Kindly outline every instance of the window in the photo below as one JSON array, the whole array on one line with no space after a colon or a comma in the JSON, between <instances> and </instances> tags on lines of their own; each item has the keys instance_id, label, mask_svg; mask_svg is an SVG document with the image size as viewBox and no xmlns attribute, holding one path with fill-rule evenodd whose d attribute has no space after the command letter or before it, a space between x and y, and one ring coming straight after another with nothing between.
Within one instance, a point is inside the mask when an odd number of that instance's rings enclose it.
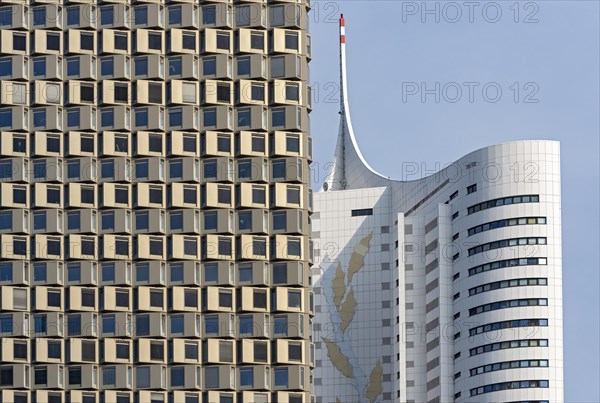
<instances>
[{"instance_id":1,"label":"window","mask_svg":"<svg viewBox=\"0 0 600 403\"><path fill-rule=\"evenodd\" d=\"M229 362L229 363L233 362L233 343L228 341L220 341L219 344L219 361L224 362Z\"/></svg>"},{"instance_id":2,"label":"window","mask_svg":"<svg viewBox=\"0 0 600 403\"><path fill-rule=\"evenodd\" d=\"M521 299L507 300L499 301L482 305L469 309L469 315L472 316L485 312L509 308L533 306L548 306L548 300L543 298L539 299L535 298L536 299Z\"/></svg>"},{"instance_id":3,"label":"window","mask_svg":"<svg viewBox=\"0 0 600 403\"><path fill-rule=\"evenodd\" d=\"M80 23L80 15L79 6L72 6L67 8L67 26L72 26L81 24Z\"/></svg>"},{"instance_id":4,"label":"window","mask_svg":"<svg viewBox=\"0 0 600 403\"><path fill-rule=\"evenodd\" d=\"M252 336L253 334L253 317L254 316L250 315L239 316L239 324L240 336Z\"/></svg>"},{"instance_id":5,"label":"window","mask_svg":"<svg viewBox=\"0 0 600 403\"><path fill-rule=\"evenodd\" d=\"M205 387L208 389L214 389L219 387L219 368L217 367L206 367L205 370Z\"/></svg>"},{"instance_id":6,"label":"window","mask_svg":"<svg viewBox=\"0 0 600 403\"><path fill-rule=\"evenodd\" d=\"M82 238L81 247L81 253L84 255L94 255L95 253L95 242L94 238Z\"/></svg>"},{"instance_id":7,"label":"window","mask_svg":"<svg viewBox=\"0 0 600 403\"><path fill-rule=\"evenodd\" d=\"M193 186L184 186L183 193L183 197L184 203L193 204L197 204L197 188Z\"/></svg>"},{"instance_id":8,"label":"window","mask_svg":"<svg viewBox=\"0 0 600 403\"><path fill-rule=\"evenodd\" d=\"M96 359L96 343L93 341L82 341L81 349L82 359L83 361L94 362Z\"/></svg>"},{"instance_id":9,"label":"window","mask_svg":"<svg viewBox=\"0 0 600 403\"><path fill-rule=\"evenodd\" d=\"M182 7L179 5L175 6L170 6L168 9L168 15L169 25L178 25L182 23Z\"/></svg>"},{"instance_id":10,"label":"window","mask_svg":"<svg viewBox=\"0 0 600 403\"><path fill-rule=\"evenodd\" d=\"M127 238L122 238L120 237L115 239L115 254L125 256L129 256L129 239Z\"/></svg>"},{"instance_id":11,"label":"window","mask_svg":"<svg viewBox=\"0 0 600 403\"><path fill-rule=\"evenodd\" d=\"M173 77L174 76L180 76L182 73L182 58L180 57L170 57L169 60L169 76ZM206 76L206 63L205 61L204 68L204 72ZM215 64L215 73L212 74L216 74L216 62Z\"/></svg>"},{"instance_id":12,"label":"window","mask_svg":"<svg viewBox=\"0 0 600 403\"><path fill-rule=\"evenodd\" d=\"M81 315L79 314L72 314L68 316L67 324L68 332L67 332L69 336L77 336L81 335Z\"/></svg>"},{"instance_id":13,"label":"window","mask_svg":"<svg viewBox=\"0 0 600 403\"><path fill-rule=\"evenodd\" d=\"M13 346L13 355L15 359L22 359L27 360L28 356L28 345L26 341L19 341L15 340Z\"/></svg>"},{"instance_id":14,"label":"window","mask_svg":"<svg viewBox=\"0 0 600 403\"><path fill-rule=\"evenodd\" d=\"M105 57L103 58L102 58L100 63L101 71L101 76L113 76L114 74L114 58L112 57Z\"/></svg>"},{"instance_id":15,"label":"window","mask_svg":"<svg viewBox=\"0 0 600 403\"><path fill-rule=\"evenodd\" d=\"M136 230L148 230L149 228L149 215L148 211L137 211L135 214L135 224Z\"/></svg>"},{"instance_id":16,"label":"window","mask_svg":"<svg viewBox=\"0 0 600 403\"><path fill-rule=\"evenodd\" d=\"M218 240L218 253L221 255L227 256L231 256L232 254L232 242L230 238L223 237L219 237Z\"/></svg>"},{"instance_id":17,"label":"window","mask_svg":"<svg viewBox=\"0 0 600 403\"><path fill-rule=\"evenodd\" d=\"M160 361L164 360L164 345L162 341L152 341L150 344L150 356L151 360L160 360Z\"/></svg>"},{"instance_id":18,"label":"window","mask_svg":"<svg viewBox=\"0 0 600 403\"><path fill-rule=\"evenodd\" d=\"M469 194L473 193L477 191L477 184L474 184L467 187L467 194Z\"/></svg>"},{"instance_id":19,"label":"window","mask_svg":"<svg viewBox=\"0 0 600 403\"><path fill-rule=\"evenodd\" d=\"M232 292L227 290L219 290L219 307L226 308L232 308Z\"/></svg>"},{"instance_id":20,"label":"window","mask_svg":"<svg viewBox=\"0 0 600 403\"><path fill-rule=\"evenodd\" d=\"M45 128L46 126L46 109L44 108L40 108L42 109L37 109L33 110L33 124L34 128Z\"/></svg>"},{"instance_id":21,"label":"window","mask_svg":"<svg viewBox=\"0 0 600 403\"><path fill-rule=\"evenodd\" d=\"M204 108L203 111L203 116L204 126L209 127L215 127L217 122L216 121L217 117L216 110L215 108Z\"/></svg>"},{"instance_id":22,"label":"window","mask_svg":"<svg viewBox=\"0 0 600 403\"><path fill-rule=\"evenodd\" d=\"M183 49L194 50L196 49L196 37L194 33L192 32L184 32L182 36L182 45Z\"/></svg>"},{"instance_id":23,"label":"window","mask_svg":"<svg viewBox=\"0 0 600 403\"><path fill-rule=\"evenodd\" d=\"M42 6L43 7L37 7L33 9L33 26L42 26L46 25L46 7Z\"/></svg>"},{"instance_id":24,"label":"window","mask_svg":"<svg viewBox=\"0 0 600 403\"><path fill-rule=\"evenodd\" d=\"M34 384L37 385L46 385L47 383L47 368L45 367L36 367L34 371Z\"/></svg>"},{"instance_id":25,"label":"window","mask_svg":"<svg viewBox=\"0 0 600 403\"><path fill-rule=\"evenodd\" d=\"M100 8L100 21L101 25L112 25L114 22L114 15L113 6L105 6Z\"/></svg>"},{"instance_id":26,"label":"window","mask_svg":"<svg viewBox=\"0 0 600 403\"><path fill-rule=\"evenodd\" d=\"M229 83L218 83L217 86L216 90L217 94L217 101L220 102L230 103L231 101L231 88Z\"/></svg>"},{"instance_id":27,"label":"window","mask_svg":"<svg viewBox=\"0 0 600 403\"><path fill-rule=\"evenodd\" d=\"M263 84L252 84L251 87L251 100L256 101L264 101L265 97L264 86Z\"/></svg>"},{"instance_id":28,"label":"window","mask_svg":"<svg viewBox=\"0 0 600 403\"><path fill-rule=\"evenodd\" d=\"M129 202L129 188L125 186L115 186L115 203L126 204L130 203Z\"/></svg>"},{"instance_id":29,"label":"window","mask_svg":"<svg viewBox=\"0 0 600 403\"><path fill-rule=\"evenodd\" d=\"M238 229L241 230L251 230L252 228L252 211L242 211L238 213Z\"/></svg>"},{"instance_id":30,"label":"window","mask_svg":"<svg viewBox=\"0 0 600 403\"><path fill-rule=\"evenodd\" d=\"M114 211L107 210L109 211L102 211L101 214L101 229L104 230L114 230L115 226Z\"/></svg>"},{"instance_id":31,"label":"window","mask_svg":"<svg viewBox=\"0 0 600 403\"><path fill-rule=\"evenodd\" d=\"M128 343L116 343L116 358L121 359L129 359L130 355L130 348Z\"/></svg>"},{"instance_id":32,"label":"window","mask_svg":"<svg viewBox=\"0 0 600 403\"><path fill-rule=\"evenodd\" d=\"M81 147L81 152L88 153L93 153L95 149L94 144L94 135L88 135L82 134L79 140Z\"/></svg>"},{"instance_id":33,"label":"window","mask_svg":"<svg viewBox=\"0 0 600 403\"><path fill-rule=\"evenodd\" d=\"M149 335L150 331L150 326L149 315L145 314L147 315L137 315L136 318L136 323L135 332L137 336L145 336Z\"/></svg>"},{"instance_id":34,"label":"window","mask_svg":"<svg viewBox=\"0 0 600 403\"><path fill-rule=\"evenodd\" d=\"M293 290L288 290L288 306L291 308L296 308L300 309L301 307L301 291Z\"/></svg>"},{"instance_id":35,"label":"window","mask_svg":"<svg viewBox=\"0 0 600 403\"><path fill-rule=\"evenodd\" d=\"M222 31L218 31L217 34L217 40L216 38L217 45L217 49L229 51L230 47L230 37L228 32Z\"/></svg>"},{"instance_id":36,"label":"window","mask_svg":"<svg viewBox=\"0 0 600 403\"><path fill-rule=\"evenodd\" d=\"M151 290L150 293L150 306L153 307L163 308L163 291L161 290Z\"/></svg>"},{"instance_id":37,"label":"window","mask_svg":"<svg viewBox=\"0 0 600 403\"><path fill-rule=\"evenodd\" d=\"M254 341L254 357L255 361L263 363L267 363L267 357L268 347L267 342L258 341Z\"/></svg>"},{"instance_id":38,"label":"window","mask_svg":"<svg viewBox=\"0 0 600 403\"><path fill-rule=\"evenodd\" d=\"M18 288L20 289L13 289L13 306L15 309L19 309L23 310L27 309L27 302L28 294L26 289L22 289Z\"/></svg>"},{"instance_id":39,"label":"window","mask_svg":"<svg viewBox=\"0 0 600 403\"><path fill-rule=\"evenodd\" d=\"M95 188L91 186L82 186L81 189L81 202L84 203L90 204L94 204L95 200Z\"/></svg>"},{"instance_id":40,"label":"window","mask_svg":"<svg viewBox=\"0 0 600 403\"><path fill-rule=\"evenodd\" d=\"M13 203L21 204L25 204L27 203L26 196L27 195L26 188L23 186L13 186Z\"/></svg>"},{"instance_id":41,"label":"window","mask_svg":"<svg viewBox=\"0 0 600 403\"><path fill-rule=\"evenodd\" d=\"M287 83L286 84L285 90L286 100L290 101L294 101L298 102L300 97L299 90L299 84Z\"/></svg>"},{"instance_id":42,"label":"window","mask_svg":"<svg viewBox=\"0 0 600 403\"><path fill-rule=\"evenodd\" d=\"M80 46L82 50L86 50L93 51L94 49L95 35L91 33L81 32L80 35Z\"/></svg>"},{"instance_id":43,"label":"window","mask_svg":"<svg viewBox=\"0 0 600 403\"><path fill-rule=\"evenodd\" d=\"M72 128L76 128L80 126L80 109L78 108L74 108L67 110L67 127Z\"/></svg>"},{"instance_id":44,"label":"window","mask_svg":"<svg viewBox=\"0 0 600 403\"><path fill-rule=\"evenodd\" d=\"M203 25L208 26L215 25L216 23L216 6L212 5L208 6L204 6L202 9L203 20L202 21Z\"/></svg>"},{"instance_id":45,"label":"window","mask_svg":"<svg viewBox=\"0 0 600 403\"><path fill-rule=\"evenodd\" d=\"M102 334L105 335L112 335L115 333L116 327L115 316L114 314L111 314L107 315L103 315L102 318Z\"/></svg>"},{"instance_id":46,"label":"window","mask_svg":"<svg viewBox=\"0 0 600 403\"><path fill-rule=\"evenodd\" d=\"M127 136L119 135L115 135L115 151L118 152L123 152L127 153L128 151L128 147L129 143L128 138Z\"/></svg>"},{"instance_id":47,"label":"window","mask_svg":"<svg viewBox=\"0 0 600 403\"><path fill-rule=\"evenodd\" d=\"M182 230L183 228L183 212L181 211L172 211L170 212L169 213L170 225L170 229L173 230Z\"/></svg>"},{"instance_id":48,"label":"window","mask_svg":"<svg viewBox=\"0 0 600 403\"><path fill-rule=\"evenodd\" d=\"M171 387L183 387L185 383L184 380L184 376L185 372L184 367L171 367L170 370L170 377Z\"/></svg>"},{"instance_id":49,"label":"window","mask_svg":"<svg viewBox=\"0 0 600 403\"><path fill-rule=\"evenodd\" d=\"M149 165L148 160L143 159L145 160L136 160L135 163L135 175L136 179L145 179L149 177Z\"/></svg>"},{"instance_id":50,"label":"window","mask_svg":"<svg viewBox=\"0 0 600 403\"><path fill-rule=\"evenodd\" d=\"M67 76L71 77L80 75L80 61L79 57L72 57L67 59Z\"/></svg>"},{"instance_id":51,"label":"window","mask_svg":"<svg viewBox=\"0 0 600 403\"><path fill-rule=\"evenodd\" d=\"M116 50L120 50L127 51L128 49L128 37L127 33L123 33L115 32L114 35L114 47Z\"/></svg>"},{"instance_id":52,"label":"window","mask_svg":"<svg viewBox=\"0 0 600 403\"><path fill-rule=\"evenodd\" d=\"M285 24L285 6L281 5L276 5L278 6L271 6L270 9L270 23L271 27L275 27L282 26Z\"/></svg>"},{"instance_id":53,"label":"window","mask_svg":"<svg viewBox=\"0 0 600 403\"><path fill-rule=\"evenodd\" d=\"M48 255L59 256L61 255L61 239L59 238L48 238L47 243L47 253Z\"/></svg>"},{"instance_id":54,"label":"window","mask_svg":"<svg viewBox=\"0 0 600 403\"><path fill-rule=\"evenodd\" d=\"M47 319L46 315L38 315L34 316L34 330L36 335L45 335L47 331ZM12 321L11 322L10 333L12 333ZM5 328L3 326L3 333ZM12 316L11 319L12 320Z\"/></svg>"},{"instance_id":55,"label":"window","mask_svg":"<svg viewBox=\"0 0 600 403\"><path fill-rule=\"evenodd\" d=\"M505 239L497 241L487 243L468 249L469 256L488 251L508 247L524 246L537 245L547 245L547 238L543 237L523 237L519 238Z\"/></svg>"},{"instance_id":56,"label":"window","mask_svg":"<svg viewBox=\"0 0 600 403\"><path fill-rule=\"evenodd\" d=\"M103 263L101 267L102 273L102 281L106 283L114 283L115 281L115 264L113 263Z\"/></svg>"},{"instance_id":57,"label":"window","mask_svg":"<svg viewBox=\"0 0 600 403\"><path fill-rule=\"evenodd\" d=\"M171 263L170 266L170 282L173 283L179 283L183 282L184 277L183 264L175 263Z\"/></svg>"},{"instance_id":58,"label":"window","mask_svg":"<svg viewBox=\"0 0 600 403\"><path fill-rule=\"evenodd\" d=\"M136 282L139 283L145 283L149 282L150 273L149 272L149 264L147 263L136 263Z\"/></svg>"},{"instance_id":59,"label":"window","mask_svg":"<svg viewBox=\"0 0 600 403\"><path fill-rule=\"evenodd\" d=\"M267 309L267 294L266 290L259 290L255 289L253 292L253 307L259 309Z\"/></svg>"},{"instance_id":60,"label":"window","mask_svg":"<svg viewBox=\"0 0 600 403\"><path fill-rule=\"evenodd\" d=\"M272 126L274 127L278 127L285 126L286 122L285 117L285 109L283 108L275 108L271 110L272 114Z\"/></svg>"},{"instance_id":61,"label":"window","mask_svg":"<svg viewBox=\"0 0 600 403\"><path fill-rule=\"evenodd\" d=\"M46 300L49 306L56 308L60 308L61 302L61 295L60 290L55 290L50 289L48 292L46 296Z\"/></svg>"},{"instance_id":62,"label":"window","mask_svg":"<svg viewBox=\"0 0 600 403\"><path fill-rule=\"evenodd\" d=\"M217 195L218 203L223 204L231 204L231 191L230 187L224 186L219 186L217 190Z\"/></svg>"},{"instance_id":63,"label":"window","mask_svg":"<svg viewBox=\"0 0 600 403\"><path fill-rule=\"evenodd\" d=\"M252 189L252 203L257 204L265 204L266 202L266 188L261 186L253 186Z\"/></svg>"},{"instance_id":64,"label":"window","mask_svg":"<svg viewBox=\"0 0 600 403\"><path fill-rule=\"evenodd\" d=\"M26 140L25 136L21 136L14 134L13 137L13 152L18 153L25 153L26 151Z\"/></svg>"},{"instance_id":65,"label":"window","mask_svg":"<svg viewBox=\"0 0 600 403\"><path fill-rule=\"evenodd\" d=\"M13 49L15 50L22 51L26 51L26 35L25 33L21 33L13 32Z\"/></svg>"},{"instance_id":66,"label":"window","mask_svg":"<svg viewBox=\"0 0 600 403\"><path fill-rule=\"evenodd\" d=\"M148 45L149 49L154 50L161 51L162 49L162 34L157 32L150 32L148 35Z\"/></svg>"},{"instance_id":67,"label":"window","mask_svg":"<svg viewBox=\"0 0 600 403\"><path fill-rule=\"evenodd\" d=\"M13 276L12 263L8 262L10 263L0 263L0 282L12 282L13 278ZM34 277L34 281L36 281L35 278L35 274Z\"/></svg>"},{"instance_id":68,"label":"window","mask_svg":"<svg viewBox=\"0 0 600 403\"><path fill-rule=\"evenodd\" d=\"M136 6L134 10L135 25L146 25L148 21L148 7L146 6Z\"/></svg>"},{"instance_id":69,"label":"window","mask_svg":"<svg viewBox=\"0 0 600 403\"><path fill-rule=\"evenodd\" d=\"M289 342L288 345L288 356L289 360L294 361L302 361L302 345L301 343L293 342Z\"/></svg>"},{"instance_id":70,"label":"window","mask_svg":"<svg viewBox=\"0 0 600 403\"><path fill-rule=\"evenodd\" d=\"M524 195L522 196L517 196L495 199L473 205L468 208L468 215L475 213L479 211L491 208L507 205L525 203L539 203L539 195Z\"/></svg>"},{"instance_id":71,"label":"window","mask_svg":"<svg viewBox=\"0 0 600 403\"><path fill-rule=\"evenodd\" d=\"M238 268L238 282L241 283L251 283L253 278L253 275L252 264L240 264ZM265 297L265 304L266 302L266 295Z\"/></svg>"},{"instance_id":72,"label":"window","mask_svg":"<svg viewBox=\"0 0 600 403\"><path fill-rule=\"evenodd\" d=\"M46 46L48 50L56 51L60 51L61 34L57 33L52 33L48 32L47 35L46 42Z\"/></svg>"},{"instance_id":73,"label":"window","mask_svg":"<svg viewBox=\"0 0 600 403\"><path fill-rule=\"evenodd\" d=\"M80 385L81 383L81 367L70 367L68 370L68 384L71 385Z\"/></svg>"},{"instance_id":74,"label":"window","mask_svg":"<svg viewBox=\"0 0 600 403\"><path fill-rule=\"evenodd\" d=\"M117 289L115 293L115 297L116 305L117 307L121 307L128 308L129 306L129 290L127 289Z\"/></svg>"},{"instance_id":75,"label":"window","mask_svg":"<svg viewBox=\"0 0 600 403\"><path fill-rule=\"evenodd\" d=\"M198 305L198 293L194 290L185 290L184 295L184 306L187 307L197 307Z\"/></svg>"},{"instance_id":76,"label":"window","mask_svg":"<svg viewBox=\"0 0 600 403\"><path fill-rule=\"evenodd\" d=\"M199 357L198 343L188 343L186 342L184 346L185 352L185 359L190 359L197 360Z\"/></svg>"},{"instance_id":77,"label":"window","mask_svg":"<svg viewBox=\"0 0 600 403\"><path fill-rule=\"evenodd\" d=\"M46 59L45 57L41 57L33 60L33 73L34 77L44 77L46 74Z\"/></svg>"},{"instance_id":78,"label":"window","mask_svg":"<svg viewBox=\"0 0 600 403\"><path fill-rule=\"evenodd\" d=\"M237 60L237 75L240 76L245 76L250 75L251 71L251 61L250 57L239 57Z\"/></svg>"},{"instance_id":79,"label":"window","mask_svg":"<svg viewBox=\"0 0 600 403\"><path fill-rule=\"evenodd\" d=\"M294 204L299 205L300 203L300 187L296 186L288 186L287 189L287 203L290 204Z\"/></svg>"},{"instance_id":80,"label":"window","mask_svg":"<svg viewBox=\"0 0 600 403\"><path fill-rule=\"evenodd\" d=\"M93 289L82 289L81 292L81 305L84 307L89 307L94 308L95 306L95 293Z\"/></svg>"},{"instance_id":81,"label":"window","mask_svg":"<svg viewBox=\"0 0 600 403\"><path fill-rule=\"evenodd\" d=\"M1 59L0 60L0 77L12 77L12 58L3 58ZM0 18L0 26L1 24L1 16Z\"/></svg>"},{"instance_id":82,"label":"window","mask_svg":"<svg viewBox=\"0 0 600 403\"><path fill-rule=\"evenodd\" d=\"M173 315L169 318L171 318L171 334L183 334L184 332L184 317L181 315Z\"/></svg>"},{"instance_id":83,"label":"window","mask_svg":"<svg viewBox=\"0 0 600 403\"><path fill-rule=\"evenodd\" d=\"M197 140L196 136L192 134L193 135L183 135L183 151L186 152L196 153L197 151ZM184 89L185 91L185 86Z\"/></svg>"},{"instance_id":84,"label":"window","mask_svg":"<svg viewBox=\"0 0 600 403\"><path fill-rule=\"evenodd\" d=\"M33 214L34 230L39 230L44 231L46 228L46 212L44 211L40 211L38 212L34 212Z\"/></svg>"},{"instance_id":85,"label":"window","mask_svg":"<svg viewBox=\"0 0 600 403\"><path fill-rule=\"evenodd\" d=\"M287 388L288 386L288 368L276 368L278 367L274 368L274 377L275 387L280 387Z\"/></svg>"},{"instance_id":86,"label":"window","mask_svg":"<svg viewBox=\"0 0 600 403\"><path fill-rule=\"evenodd\" d=\"M136 77L143 76L147 76L148 74L148 57L144 56L145 57L141 57L135 58L134 63L134 73Z\"/></svg>"},{"instance_id":87,"label":"window","mask_svg":"<svg viewBox=\"0 0 600 403\"><path fill-rule=\"evenodd\" d=\"M94 86L90 84L82 84L84 83L80 84L80 97L81 101L88 102L94 102Z\"/></svg>"},{"instance_id":88,"label":"window","mask_svg":"<svg viewBox=\"0 0 600 403\"><path fill-rule=\"evenodd\" d=\"M193 256L197 256L197 242L195 238L184 238L184 254L187 255Z\"/></svg>"},{"instance_id":89,"label":"window","mask_svg":"<svg viewBox=\"0 0 600 403\"><path fill-rule=\"evenodd\" d=\"M80 175L80 161L78 160L71 160L67 161L67 178L70 179L79 179Z\"/></svg>"},{"instance_id":90,"label":"window","mask_svg":"<svg viewBox=\"0 0 600 403\"><path fill-rule=\"evenodd\" d=\"M67 266L67 281L70 283L75 282L79 282L81 279L81 268L79 263L72 263Z\"/></svg>"},{"instance_id":91,"label":"window","mask_svg":"<svg viewBox=\"0 0 600 403\"><path fill-rule=\"evenodd\" d=\"M252 135L251 144L252 152L263 153L264 153L266 148L265 147L266 142L265 141L265 137L261 135Z\"/></svg>"},{"instance_id":92,"label":"window","mask_svg":"<svg viewBox=\"0 0 600 403\"><path fill-rule=\"evenodd\" d=\"M286 31L285 36L285 49L296 50L296 52L299 48L299 40L298 33L296 32Z\"/></svg>"},{"instance_id":93,"label":"window","mask_svg":"<svg viewBox=\"0 0 600 403\"><path fill-rule=\"evenodd\" d=\"M287 283L287 264L285 263L275 263L273 266L273 283L276 284L283 284Z\"/></svg>"},{"instance_id":94,"label":"window","mask_svg":"<svg viewBox=\"0 0 600 403\"><path fill-rule=\"evenodd\" d=\"M112 386L116 385L116 374L115 367L103 367L102 370L102 382L104 386ZM117 343L117 357L118 355L118 347L119 345Z\"/></svg>"},{"instance_id":95,"label":"window","mask_svg":"<svg viewBox=\"0 0 600 403\"><path fill-rule=\"evenodd\" d=\"M102 109L101 114L101 127L105 128L106 127L113 127L114 125L114 108L105 108L107 109ZM119 90L120 86L115 86L115 101L119 101Z\"/></svg>"},{"instance_id":96,"label":"window","mask_svg":"<svg viewBox=\"0 0 600 403\"><path fill-rule=\"evenodd\" d=\"M12 110L10 109L6 109L4 110L0 110L0 127L9 128L13 127L12 126Z\"/></svg>"},{"instance_id":97,"label":"window","mask_svg":"<svg viewBox=\"0 0 600 403\"><path fill-rule=\"evenodd\" d=\"M205 316L205 323L204 321L205 327L205 334L208 335L218 335L219 328L218 317L216 316Z\"/></svg>"},{"instance_id":98,"label":"window","mask_svg":"<svg viewBox=\"0 0 600 403\"><path fill-rule=\"evenodd\" d=\"M252 241L252 252L255 257L257 257L266 256L266 240L263 238L254 237Z\"/></svg>"},{"instance_id":99,"label":"window","mask_svg":"<svg viewBox=\"0 0 600 403\"><path fill-rule=\"evenodd\" d=\"M150 367L145 367L139 366L136 370L136 384L137 388L146 388L150 387L150 382L151 378L150 373Z\"/></svg>"},{"instance_id":100,"label":"window","mask_svg":"<svg viewBox=\"0 0 600 403\"><path fill-rule=\"evenodd\" d=\"M161 204L163 203L163 188L159 186L150 186L149 189L149 201L150 203Z\"/></svg>"},{"instance_id":101,"label":"window","mask_svg":"<svg viewBox=\"0 0 600 403\"><path fill-rule=\"evenodd\" d=\"M264 48L264 35L262 32L258 31L252 31L251 36L251 49L259 50L263 50Z\"/></svg>"},{"instance_id":102,"label":"window","mask_svg":"<svg viewBox=\"0 0 600 403\"><path fill-rule=\"evenodd\" d=\"M180 127L183 125L183 121L182 108L172 108L174 109L169 109L169 125L172 127Z\"/></svg>"},{"instance_id":103,"label":"window","mask_svg":"<svg viewBox=\"0 0 600 403\"><path fill-rule=\"evenodd\" d=\"M218 265L215 263L205 263L204 272L204 283L207 284L217 283L218 281Z\"/></svg>"},{"instance_id":104,"label":"window","mask_svg":"<svg viewBox=\"0 0 600 403\"><path fill-rule=\"evenodd\" d=\"M240 386L243 388L251 388L253 385L253 378L254 372L252 367L248 367L250 368L240 368L239 372L240 376Z\"/></svg>"}]
</instances>

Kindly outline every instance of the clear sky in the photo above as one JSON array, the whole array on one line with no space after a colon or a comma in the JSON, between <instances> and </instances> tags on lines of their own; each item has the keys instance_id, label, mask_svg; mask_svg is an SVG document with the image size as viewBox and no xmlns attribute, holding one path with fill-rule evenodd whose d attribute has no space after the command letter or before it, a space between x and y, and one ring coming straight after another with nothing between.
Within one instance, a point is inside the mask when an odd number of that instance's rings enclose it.
<instances>
[{"instance_id":1,"label":"clear sky","mask_svg":"<svg viewBox=\"0 0 600 403\"><path fill-rule=\"evenodd\" d=\"M402 163L415 162L430 171L484 146L520 139L551 139L561 141L562 182L565 373L566 402L600 402L599 269L599 132L599 52L599 5L598 1L477 2L466 2L347 0L343 1L314 1L309 24L314 41L310 80L315 91L311 119L315 156L313 169L314 187L319 188L334 150L338 127L339 84L338 15L344 13L346 20L349 96L355 133L363 154L374 170L397 179L402 179Z\"/></svg>"}]
</instances>

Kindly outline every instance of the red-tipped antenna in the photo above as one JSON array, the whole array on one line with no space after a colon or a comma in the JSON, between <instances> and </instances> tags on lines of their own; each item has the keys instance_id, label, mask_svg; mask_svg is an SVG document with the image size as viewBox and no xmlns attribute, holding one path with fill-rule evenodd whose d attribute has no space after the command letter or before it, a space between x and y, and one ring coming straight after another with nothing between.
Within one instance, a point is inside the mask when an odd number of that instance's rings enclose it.
<instances>
[{"instance_id":1,"label":"red-tipped antenna","mask_svg":"<svg viewBox=\"0 0 600 403\"><path fill-rule=\"evenodd\" d=\"M343 14L341 14L340 17L340 42L341 44L345 44L345 22Z\"/></svg>"}]
</instances>

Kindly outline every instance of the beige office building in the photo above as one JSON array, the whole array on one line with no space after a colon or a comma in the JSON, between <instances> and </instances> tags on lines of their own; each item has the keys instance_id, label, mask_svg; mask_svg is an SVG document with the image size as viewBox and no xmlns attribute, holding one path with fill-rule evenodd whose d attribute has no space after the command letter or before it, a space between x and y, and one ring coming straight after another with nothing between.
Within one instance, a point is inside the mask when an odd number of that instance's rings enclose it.
<instances>
[{"instance_id":1,"label":"beige office building","mask_svg":"<svg viewBox=\"0 0 600 403\"><path fill-rule=\"evenodd\" d=\"M218 402L222 403L309 402L312 398L313 347L310 329L314 306L308 269L312 263L310 218L312 203L309 178L312 146L309 134L310 90L308 83L311 39L307 32L308 0L133 1L127 0L0 0L0 333L0 402Z\"/></svg>"}]
</instances>

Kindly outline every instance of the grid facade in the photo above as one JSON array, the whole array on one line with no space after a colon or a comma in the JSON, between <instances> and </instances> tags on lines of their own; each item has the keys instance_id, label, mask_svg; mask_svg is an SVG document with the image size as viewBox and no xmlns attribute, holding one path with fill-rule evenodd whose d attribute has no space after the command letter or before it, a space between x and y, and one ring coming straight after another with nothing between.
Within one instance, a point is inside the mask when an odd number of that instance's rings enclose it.
<instances>
[{"instance_id":1,"label":"grid facade","mask_svg":"<svg viewBox=\"0 0 600 403\"><path fill-rule=\"evenodd\" d=\"M105 1L0 1L0 329L3 340L0 352L0 401L77 402L310 402L315 354L310 329L313 313L309 268L312 263L310 169L313 147L309 133L310 89L308 82L311 40L307 32L309 1Z\"/></svg>"}]
</instances>

